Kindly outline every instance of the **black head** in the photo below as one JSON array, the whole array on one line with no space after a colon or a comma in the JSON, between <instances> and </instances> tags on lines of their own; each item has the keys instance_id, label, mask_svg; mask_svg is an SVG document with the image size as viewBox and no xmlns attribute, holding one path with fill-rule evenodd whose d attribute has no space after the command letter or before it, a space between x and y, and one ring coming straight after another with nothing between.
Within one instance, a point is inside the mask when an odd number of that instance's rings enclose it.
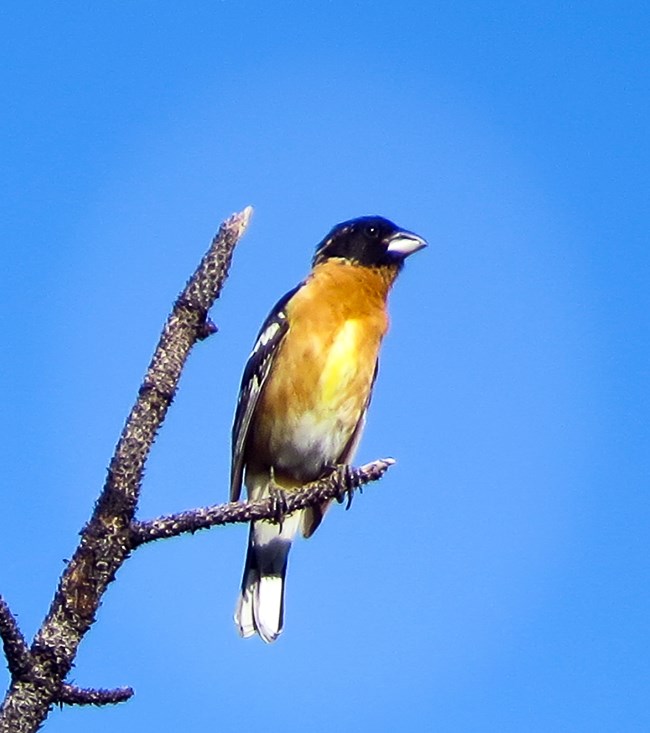
<instances>
[{"instance_id":1,"label":"black head","mask_svg":"<svg viewBox=\"0 0 650 733\"><path fill-rule=\"evenodd\" d=\"M407 256L426 246L425 240L411 232L399 228L393 222L378 216L366 216L344 222L336 225L318 246L312 264L319 264L331 258L342 258L354 264L366 266L400 265Z\"/></svg>"}]
</instances>

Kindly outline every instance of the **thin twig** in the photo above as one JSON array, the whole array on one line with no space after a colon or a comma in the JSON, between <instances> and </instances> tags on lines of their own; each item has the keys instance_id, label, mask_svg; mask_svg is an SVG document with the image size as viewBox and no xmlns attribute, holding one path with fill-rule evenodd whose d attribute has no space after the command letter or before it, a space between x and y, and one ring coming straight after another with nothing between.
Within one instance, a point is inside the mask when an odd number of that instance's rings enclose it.
<instances>
[{"instance_id":1,"label":"thin twig","mask_svg":"<svg viewBox=\"0 0 650 733\"><path fill-rule=\"evenodd\" d=\"M61 705L87 705L100 706L112 704L117 704L126 701L132 697L134 693L133 689L129 687L110 689L96 689L80 688L74 685L64 683L61 687L56 701Z\"/></svg>"},{"instance_id":2,"label":"thin twig","mask_svg":"<svg viewBox=\"0 0 650 733\"><path fill-rule=\"evenodd\" d=\"M0 597L0 634L3 644L4 652L12 679L20 679L29 673L32 663L29 647L20 630L17 622L4 598Z\"/></svg>"},{"instance_id":3,"label":"thin twig","mask_svg":"<svg viewBox=\"0 0 650 733\"><path fill-rule=\"evenodd\" d=\"M277 520L277 507L273 497L252 502L231 502L160 517L149 521L133 521L131 533L133 547L161 539L174 537L186 533L191 533L218 525L249 522L262 519ZM351 497L353 491L370 482L380 479L395 460L389 458L377 460L358 468L353 468L346 472L336 471L324 478L307 484L297 492L285 494L286 502L285 513L290 513L294 511L345 495Z\"/></svg>"}]
</instances>

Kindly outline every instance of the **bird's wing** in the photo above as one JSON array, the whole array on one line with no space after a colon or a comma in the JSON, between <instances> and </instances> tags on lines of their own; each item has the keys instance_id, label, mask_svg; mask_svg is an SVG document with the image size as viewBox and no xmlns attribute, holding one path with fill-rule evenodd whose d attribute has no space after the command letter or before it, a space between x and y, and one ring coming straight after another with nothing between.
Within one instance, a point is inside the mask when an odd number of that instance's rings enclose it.
<instances>
[{"instance_id":1,"label":"bird's wing","mask_svg":"<svg viewBox=\"0 0 650 733\"><path fill-rule=\"evenodd\" d=\"M232 431L232 452L230 493L231 501L237 501L240 497L244 464L245 449L252 417L282 340L289 328L285 309L288 302L300 288L302 284L287 293L274 307L262 326L250 356L244 369Z\"/></svg>"}]
</instances>

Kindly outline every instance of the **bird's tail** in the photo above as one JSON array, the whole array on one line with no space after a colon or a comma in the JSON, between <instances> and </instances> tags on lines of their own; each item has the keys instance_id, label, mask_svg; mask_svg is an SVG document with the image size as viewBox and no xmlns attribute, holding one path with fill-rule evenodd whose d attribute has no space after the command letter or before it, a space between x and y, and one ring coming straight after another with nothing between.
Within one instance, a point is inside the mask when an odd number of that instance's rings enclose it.
<instances>
[{"instance_id":1,"label":"bird's tail","mask_svg":"<svg viewBox=\"0 0 650 733\"><path fill-rule=\"evenodd\" d=\"M284 518L282 525L274 524L267 521L258 521L251 524L249 540L240 595L236 607L234 619L241 636L248 637L256 633L267 643L274 641L282 631L284 611L284 588L289 552L291 544L300 524L302 512L298 511Z\"/></svg>"}]
</instances>

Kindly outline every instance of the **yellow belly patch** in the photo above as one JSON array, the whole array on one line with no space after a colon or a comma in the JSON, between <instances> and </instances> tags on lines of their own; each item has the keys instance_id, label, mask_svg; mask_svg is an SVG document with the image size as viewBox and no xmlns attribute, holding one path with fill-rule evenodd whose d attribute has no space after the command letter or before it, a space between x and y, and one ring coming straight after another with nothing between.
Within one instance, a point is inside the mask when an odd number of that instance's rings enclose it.
<instances>
[{"instance_id":1,"label":"yellow belly patch","mask_svg":"<svg viewBox=\"0 0 650 733\"><path fill-rule=\"evenodd\" d=\"M357 370L359 331L360 325L356 319L350 319L339 329L330 348L326 362L320 378L320 388L322 401L325 405L334 404L343 397L342 392L356 376Z\"/></svg>"}]
</instances>

